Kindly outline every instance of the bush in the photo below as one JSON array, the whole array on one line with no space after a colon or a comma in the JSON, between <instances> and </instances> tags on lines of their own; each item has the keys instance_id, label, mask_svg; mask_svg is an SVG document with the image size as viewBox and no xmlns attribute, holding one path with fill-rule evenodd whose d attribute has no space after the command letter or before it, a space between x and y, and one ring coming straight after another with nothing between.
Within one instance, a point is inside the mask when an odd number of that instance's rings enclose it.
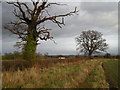
<instances>
[{"instance_id":1,"label":"bush","mask_svg":"<svg viewBox=\"0 0 120 90\"><path fill-rule=\"evenodd\" d=\"M111 54L110 53L106 53L104 57L105 58L111 58Z\"/></svg>"},{"instance_id":2,"label":"bush","mask_svg":"<svg viewBox=\"0 0 120 90\"><path fill-rule=\"evenodd\" d=\"M14 53L4 53L6 54L2 56L2 59L5 60L18 60L22 59L22 54L19 52L15 51Z\"/></svg>"},{"instance_id":3,"label":"bush","mask_svg":"<svg viewBox=\"0 0 120 90\"><path fill-rule=\"evenodd\" d=\"M2 64L2 71L8 71L12 70L13 71L17 71L18 69L21 70L25 70L23 69L32 67L32 63L27 61L3 61Z\"/></svg>"}]
</instances>

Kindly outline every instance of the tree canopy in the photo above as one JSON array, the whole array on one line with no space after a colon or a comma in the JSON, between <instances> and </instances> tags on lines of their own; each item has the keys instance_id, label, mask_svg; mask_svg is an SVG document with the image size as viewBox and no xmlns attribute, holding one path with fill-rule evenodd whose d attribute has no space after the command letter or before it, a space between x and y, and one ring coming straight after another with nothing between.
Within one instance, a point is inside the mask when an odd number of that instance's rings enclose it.
<instances>
[{"instance_id":1,"label":"tree canopy","mask_svg":"<svg viewBox=\"0 0 120 90\"><path fill-rule=\"evenodd\" d=\"M82 31L82 33L78 36L75 38L77 43L77 50L78 50L88 56L91 57L92 54L96 53L100 53L101 51L104 52L105 52L108 47L108 43L107 45L105 38L104 40L102 37L103 34L100 32L93 30L89 30L87 31Z\"/></svg>"}]
</instances>

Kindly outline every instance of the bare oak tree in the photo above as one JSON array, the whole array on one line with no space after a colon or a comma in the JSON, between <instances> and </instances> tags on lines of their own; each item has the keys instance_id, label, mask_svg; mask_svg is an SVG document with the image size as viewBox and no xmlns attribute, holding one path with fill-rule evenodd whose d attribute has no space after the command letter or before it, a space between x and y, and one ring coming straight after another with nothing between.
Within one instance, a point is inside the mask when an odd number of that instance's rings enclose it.
<instances>
[{"instance_id":1,"label":"bare oak tree","mask_svg":"<svg viewBox=\"0 0 120 90\"><path fill-rule=\"evenodd\" d=\"M5 29L9 30L10 31L14 34L18 35L21 40L21 42L17 42L17 46L19 46L23 45L22 50L24 59L28 59L30 60L35 59L36 49L39 40L46 40L54 38L50 35L50 29L44 28L46 27L42 24L47 21L52 21L50 22L57 24L61 29L63 24L65 26L64 19L66 16L70 16L77 13L76 7L75 6L75 10L67 13L65 14L54 15L50 15L49 11L46 9L50 7L50 6L57 5L61 5L63 4L55 3L51 3L46 0L37 0L37 2L34 1L36 0L31 0L31 6L32 6L31 8L29 4L28 6L28 3L18 2L20 1L14 2L8 2L8 4L10 4L14 6L14 10L13 13L18 20L13 22L11 22L6 25L5 24Z\"/></svg>"},{"instance_id":2,"label":"bare oak tree","mask_svg":"<svg viewBox=\"0 0 120 90\"><path fill-rule=\"evenodd\" d=\"M107 47L108 49L108 44L104 43L107 41L101 37L103 36L101 35L104 35L99 32L92 30L88 30L90 31L83 31L80 36L79 36L75 38L77 43L77 47L78 45L77 50L78 50L91 58L91 55L95 53L100 53L102 51L106 51Z\"/></svg>"}]
</instances>

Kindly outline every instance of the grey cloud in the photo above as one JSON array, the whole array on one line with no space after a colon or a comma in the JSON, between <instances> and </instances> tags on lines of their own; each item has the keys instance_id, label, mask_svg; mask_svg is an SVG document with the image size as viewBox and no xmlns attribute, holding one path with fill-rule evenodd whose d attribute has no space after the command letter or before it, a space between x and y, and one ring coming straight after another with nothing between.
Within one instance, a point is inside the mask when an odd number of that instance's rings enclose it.
<instances>
[{"instance_id":1,"label":"grey cloud","mask_svg":"<svg viewBox=\"0 0 120 90\"><path fill-rule=\"evenodd\" d=\"M51 7L51 8L47 10L51 10L51 14L56 14L56 16L59 12L59 14L68 12L75 9L74 8L76 5L80 11L79 10L79 15L74 15L70 17L66 17L65 19L65 23L66 25L61 29L56 25L55 24L51 24L51 22L46 22L45 25L47 28L51 28L52 30L50 31L52 36L53 36L55 41L59 44L55 45L52 41L48 40L47 42L43 41L40 41L41 44L38 46L37 51L38 52L44 53L48 52L50 54L75 54L77 53L76 48L75 37L79 35L83 30L96 30L102 33L103 33L104 38L106 39L110 47L108 51L114 54L117 54L118 44L117 46L118 38L118 24L117 20L118 18L117 5L116 3L112 3L106 2L107 3L101 2L103 3L90 2L72 3L68 2L70 3L66 3L70 6L55 7ZM18 39L17 40L16 36L12 35L3 29L3 50L4 52L18 50L13 47L13 46ZM4 4L3 7L3 24L11 20L13 20L14 17L11 12L12 12L12 9L8 9L9 7ZM4 47L9 47L7 48Z\"/></svg>"},{"instance_id":2,"label":"grey cloud","mask_svg":"<svg viewBox=\"0 0 120 90\"><path fill-rule=\"evenodd\" d=\"M110 7L108 6L104 6L110 10L108 11L110 12L106 12L92 13L87 12L84 10L80 9L79 15L77 17L76 15L69 18L67 18L65 19L66 25L67 26L63 27L63 30L59 31L55 31L58 37L59 36L64 36L62 35L66 36L64 35L68 36L72 34L80 33L82 30L93 29L101 31L106 35L110 35L109 34L108 32L112 32L112 34L117 34L117 33L118 24L117 26L118 22L117 14L118 16L117 7L114 11L108 8ZM89 2L90 3L85 3L87 4L93 4ZM98 3L96 4L100 4L102 3ZM84 2L80 3L83 4L83 3ZM109 4L110 3L106 4L109 5ZM61 32L61 34L58 33ZM98 7L93 7L96 8ZM104 4L103 2L102 4ZM89 9L89 5L88 6ZM59 30L58 28L57 30ZM94 5L94 2L93 3Z\"/></svg>"},{"instance_id":3,"label":"grey cloud","mask_svg":"<svg viewBox=\"0 0 120 90\"><path fill-rule=\"evenodd\" d=\"M95 13L100 12L104 13L102 12L107 12L116 11L118 6L118 3L116 2L91 2L93 3L89 2L84 2L82 3L81 4L81 9L86 11L90 13Z\"/></svg>"},{"instance_id":4,"label":"grey cloud","mask_svg":"<svg viewBox=\"0 0 120 90\"><path fill-rule=\"evenodd\" d=\"M2 43L2 54L7 53L11 53L15 51L20 51L22 50L16 47L14 47L15 43L17 40L12 39L12 41L6 42L7 41L3 42Z\"/></svg>"},{"instance_id":5,"label":"grey cloud","mask_svg":"<svg viewBox=\"0 0 120 90\"><path fill-rule=\"evenodd\" d=\"M69 38L59 38L55 39L55 40L57 44L54 44L52 41L42 42L41 43L38 47L37 53L38 52L46 53L47 52L52 55L60 54L64 55L73 54L77 54L76 49L75 45L76 47L75 41L73 37Z\"/></svg>"},{"instance_id":6,"label":"grey cloud","mask_svg":"<svg viewBox=\"0 0 120 90\"><path fill-rule=\"evenodd\" d=\"M3 2L2 5L2 37L3 41L7 41L5 42L10 41L12 41L8 39L12 38L14 39L17 38L13 36L15 35L11 35L13 34L7 30L4 29L4 25L10 22L11 21L15 20L15 18L12 12L13 8L5 2ZM11 38L9 38L9 37L10 37Z\"/></svg>"}]
</instances>

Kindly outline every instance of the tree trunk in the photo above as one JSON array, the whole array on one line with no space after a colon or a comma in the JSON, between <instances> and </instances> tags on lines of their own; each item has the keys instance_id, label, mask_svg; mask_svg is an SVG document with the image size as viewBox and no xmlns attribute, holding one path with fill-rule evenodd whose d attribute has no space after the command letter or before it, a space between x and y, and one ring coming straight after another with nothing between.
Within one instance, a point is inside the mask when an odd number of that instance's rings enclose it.
<instances>
[{"instance_id":1,"label":"tree trunk","mask_svg":"<svg viewBox=\"0 0 120 90\"><path fill-rule=\"evenodd\" d=\"M34 28L33 30L32 27L30 27L28 34L27 38L26 36L26 41L27 41L23 48L23 52L22 50L23 55L23 59L28 60L34 60L36 57L36 49L37 45L36 36L36 32L35 34L36 29Z\"/></svg>"},{"instance_id":2,"label":"tree trunk","mask_svg":"<svg viewBox=\"0 0 120 90\"><path fill-rule=\"evenodd\" d=\"M92 54L93 53L89 52L88 56L91 60L92 56L91 58L92 55Z\"/></svg>"}]
</instances>

